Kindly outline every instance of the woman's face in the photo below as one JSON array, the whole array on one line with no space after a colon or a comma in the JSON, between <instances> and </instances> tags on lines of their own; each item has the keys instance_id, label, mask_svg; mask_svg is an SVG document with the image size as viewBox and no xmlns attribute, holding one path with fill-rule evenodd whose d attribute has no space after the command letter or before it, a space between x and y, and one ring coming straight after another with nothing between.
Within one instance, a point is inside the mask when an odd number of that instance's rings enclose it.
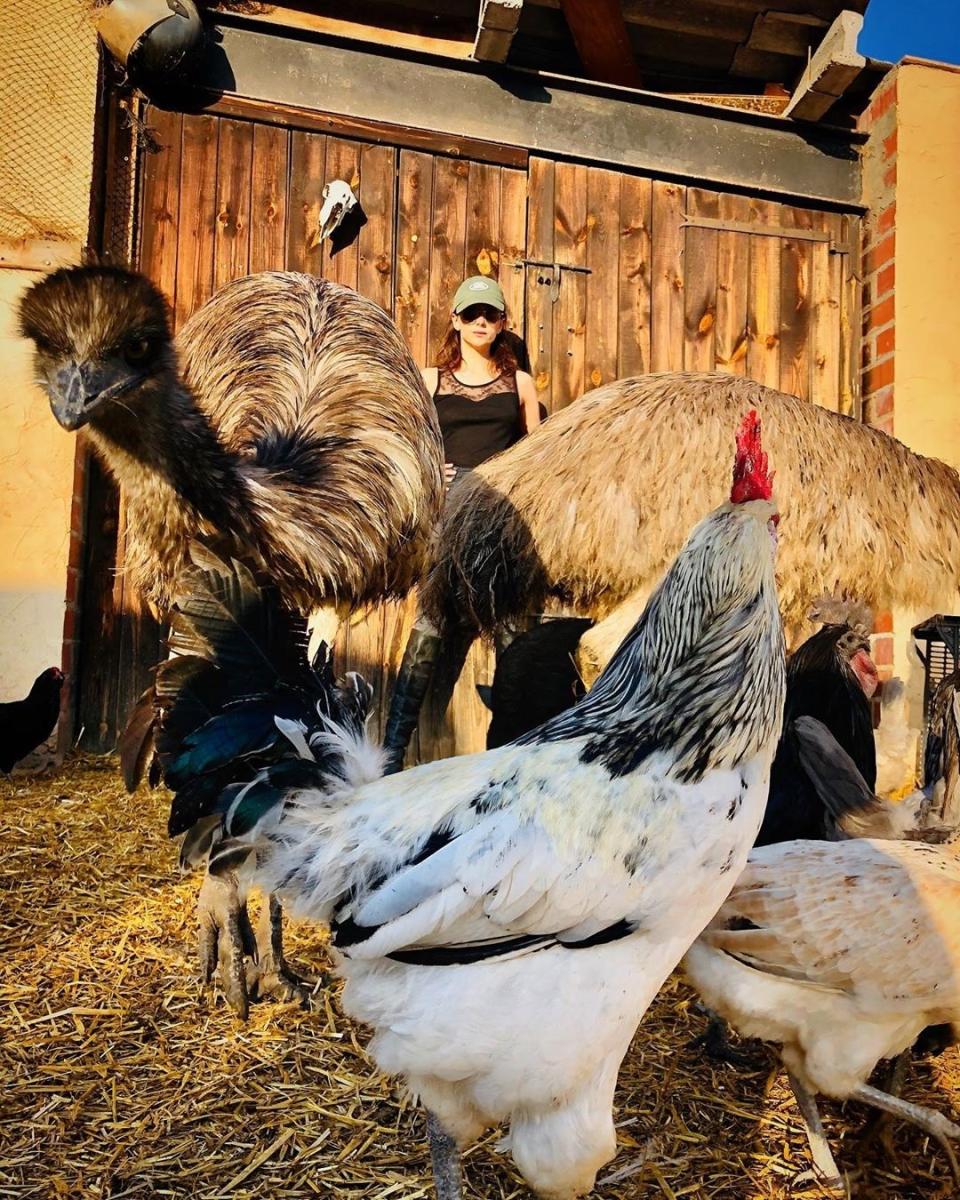
<instances>
[{"instance_id":1,"label":"woman's face","mask_svg":"<svg viewBox=\"0 0 960 1200\"><path fill-rule=\"evenodd\" d=\"M504 314L488 304L475 304L467 307L458 314L453 314L452 318L454 329L458 331L463 342L482 352L490 347L504 327Z\"/></svg>"}]
</instances>

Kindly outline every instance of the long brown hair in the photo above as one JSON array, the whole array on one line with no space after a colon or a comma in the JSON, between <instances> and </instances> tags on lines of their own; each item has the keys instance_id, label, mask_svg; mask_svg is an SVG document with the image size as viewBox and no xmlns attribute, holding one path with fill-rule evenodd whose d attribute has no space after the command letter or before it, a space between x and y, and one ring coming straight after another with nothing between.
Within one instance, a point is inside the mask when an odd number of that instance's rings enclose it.
<instances>
[{"instance_id":1,"label":"long brown hair","mask_svg":"<svg viewBox=\"0 0 960 1200\"><path fill-rule=\"evenodd\" d=\"M453 326L452 320L436 356L435 365L441 370L449 370L454 373L462 361L460 334ZM518 368L518 360L506 337L506 312L504 311L504 327L493 342L491 350L491 359L500 374L514 373Z\"/></svg>"}]
</instances>

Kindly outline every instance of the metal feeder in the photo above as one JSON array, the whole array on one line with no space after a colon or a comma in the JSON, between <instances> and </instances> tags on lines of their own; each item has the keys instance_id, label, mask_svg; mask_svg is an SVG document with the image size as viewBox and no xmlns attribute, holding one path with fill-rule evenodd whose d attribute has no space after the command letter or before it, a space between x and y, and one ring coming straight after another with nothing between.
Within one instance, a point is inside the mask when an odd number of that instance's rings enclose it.
<instances>
[{"instance_id":1,"label":"metal feeder","mask_svg":"<svg viewBox=\"0 0 960 1200\"><path fill-rule=\"evenodd\" d=\"M960 662L960 615L935 614L912 628L911 633L917 644L916 650L924 666L924 696L923 701L924 721L928 718L931 699L938 686L946 677L954 672Z\"/></svg>"}]
</instances>

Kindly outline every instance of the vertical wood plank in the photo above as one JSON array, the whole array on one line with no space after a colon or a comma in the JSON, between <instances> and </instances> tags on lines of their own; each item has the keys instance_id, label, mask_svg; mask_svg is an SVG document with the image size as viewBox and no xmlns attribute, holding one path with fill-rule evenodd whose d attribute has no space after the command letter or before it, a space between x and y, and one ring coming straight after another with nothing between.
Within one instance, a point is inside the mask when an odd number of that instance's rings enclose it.
<instances>
[{"instance_id":1,"label":"vertical wood plank","mask_svg":"<svg viewBox=\"0 0 960 1200\"><path fill-rule=\"evenodd\" d=\"M652 184L652 247L651 332L651 371L682 370L684 341L684 232L681 227L686 199L685 188L678 184L654 180Z\"/></svg>"},{"instance_id":2,"label":"vertical wood plank","mask_svg":"<svg viewBox=\"0 0 960 1200\"><path fill-rule=\"evenodd\" d=\"M289 132L281 127L266 125L254 125L252 160L250 236L250 272L254 273L266 270L283 270L285 266L289 143Z\"/></svg>"},{"instance_id":3,"label":"vertical wood plank","mask_svg":"<svg viewBox=\"0 0 960 1200\"><path fill-rule=\"evenodd\" d=\"M434 190L432 216L432 248L429 287L429 315L428 356L432 361L448 329L453 298L457 287L464 277L465 241L469 164L459 160L437 157L434 167Z\"/></svg>"},{"instance_id":4,"label":"vertical wood plank","mask_svg":"<svg viewBox=\"0 0 960 1200\"><path fill-rule=\"evenodd\" d=\"M221 119L218 152L216 218L214 256L214 291L219 290L225 283L249 273L250 221L253 139L253 125L247 121Z\"/></svg>"},{"instance_id":5,"label":"vertical wood plank","mask_svg":"<svg viewBox=\"0 0 960 1200\"><path fill-rule=\"evenodd\" d=\"M621 177L617 172L592 168L588 170L586 263L591 272L586 280L585 388L591 390L617 378L619 319L619 225Z\"/></svg>"},{"instance_id":6,"label":"vertical wood plank","mask_svg":"<svg viewBox=\"0 0 960 1200\"><path fill-rule=\"evenodd\" d=\"M831 244L839 244L842 235L840 214L818 212L812 215L814 228L830 234L831 243L813 243L812 248L812 312L811 316L810 397L814 402L833 411L841 411L841 360L840 337L841 307L843 292L843 270L842 255L831 252Z\"/></svg>"},{"instance_id":7,"label":"vertical wood plank","mask_svg":"<svg viewBox=\"0 0 960 1200\"><path fill-rule=\"evenodd\" d=\"M742 376L746 374L750 338L748 321L750 236L746 233L720 230L718 235L717 258L717 311L715 361L717 370ZM749 203L745 197L724 193L720 198L720 219L726 222L741 224L750 221Z\"/></svg>"},{"instance_id":8,"label":"vertical wood plank","mask_svg":"<svg viewBox=\"0 0 960 1200\"><path fill-rule=\"evenodd\" d=\"M781 326L780 387L784 391L808 400L810 394L811 271L812 263L811 242L784 236L781 257ZM811 214L806 210L783 206L782 219L785 228L812 228Z\"/></svg>"},{"instance_id":9,"label":"vertical wood plank","mask_svg":"<svg viewBox=\"0 0 960 1200\"><path fill-rule=\"evenodd\" d=\"M527 220L527 176L524 170L503 167L500 171L500 265L498 280L502 288L507 306L507 326L526 340L525 321L525 270L522 261L525 256Z\"/></svg>"},{"instance_id":10,"label":"vertical wood plank","mask_svg":"<svg viewBox=\"0 0 960 1200\"><path fill-rule=\"evenodd\" d=\"M861 323L862 319L861 258L862 250L861 217L845 214L841 217L841 239L846 252L842 257L843 284L840 323L840 412L862 420L862 398L860 368Z\"/></svg>"},{"instance_id":11,"label":"vertical wood plank","mask_svg":"<svg viewBox=\"0 0 960 1200\"><path fill-rule=\"evenodd\" d=\"M539 400L550 413L554 406L553 321L553 304L551 298L553 272L545 266L529 266L526 271L526 340ZM552 161L531 156L528 168L527 258L544 263L554 263L555 166Z\"/></svg>"},{"instance_id":12,"label":"vertical wood plank","mask_svg":"<svg viewBox=\"0 0 960 1200\"><path fill-rule=\"evenodd\" d=\"M625 174L621 179L619 275L620 280L618 358L618 377L625 378L650 371L651 243L651 180Z\"/></svg>"},{"instance_id":13,"label":"vertical wood plank","mask_svg":"<svg viewBox=\"0 0 960 1200\"><path fill-rule=\"evenodd\" d=\"M356 195L360 190L360 144L340 138L328 137L327 144L324 184L328 184L336 180L344 180ZM336 247L330 237L321 243L322 259L322 273L326 279L357 289L359 260L359 238L355 237L348 244Z\"/></svg>"},{"instance_id":14,"label":"vertical wood plank","mask_svg":"<svg viewBox=\"0 0 960 1200\"><path fill-rule=\"evenodd\" d=\"M467 212L465 238L465 255L464 276L483 275L498 278L500 261L500 168L491 164L471 162L469 166Z\"/></svg>"},{"instance_id":15,"label":"vertical wood plank","mask_svg":"<svg viewBox=\"0 0 960 1200\"><path fill-rule=\"evenodd\" d=\"M144 156L142 181L140 269L154 281L171 303L175 306L179 231L179 206L178 199L180 186L182 125L182 114L150 108L145 117L160 146L159 152Z\"/></svg>"},{"instance_id":16,"label":"vertical wood plank","mask_svg":"<svg viewBox=\"0 0 960 1200\"><path fill-rule=\"evenodd\" d=\"M780 389L780 308L781 304L780 279L781 242L779 238L766 235L757 235L750 238L748 301L748 320L750 335L747 357L747 375L768 387ZM780 222L780 205L766 200L751 199L749 203L750 219L756 225L778 226Z\"/></svg>"},{"instance_id":17,"label":"vertical wood plank","mask_svg":"<svg viewBox=\"0 0 960 1200\"><path fill-rule=\"evenodd\" d=\"M428 347L432 207L434 159L430 154L401 149L399 160L396 317L398 325L417 363L423 367L432 361L433 347Z\"/></svg>"},{"instance_id":18,"label":"vertical wood plank","mask_svg":"<svg viewBox=\"0 0 960 1200\"><path fill-rule=\"evenodd\" d=\"M718 235L716 230L688 226L685 231L683 270L684 337L683 370L707 372L714 370L715 358L717 303L717 263ZM687 190L686 210L688 217L718 219L720 198L717 193L697 188Z\"/></svg>"},{"instance_id":19,"label":"vertical wood plank","mask_svg":"<svg viewBox=\"0 0 960 1200\"><path fill-rule=\"evenodd\" d=\"M391 146L366 145L362 148L360 167L360 201L367 218L359 233L357 287L360 292L376 302L388 313L393 314L393 285L397 151Z\"/></svg>"},{"instance_id":20,"label":"vertical wood plank","mask_svg":"<svg viewBox=\"0 0 960 1200\"><path fill-rule=\"evenodd\" d=\"M286 259L287 269L317 275L322 274L322 252L318 242L318 221L321 208L325 169L326 139L324 135L307 133L295 130L290 135L290 165L287 201L287 240Z\"/></svg>"},{"instance_id":21,"label":"vertical wood plank","mask_svg":"<svg viewBox=\"0 0 960 1200\"><path fill-rule=\"evenodd\" d=\"M553 322L553 347L554 369L553 410L564 407L580 396L584 390L586 311L586 275L580 271L561 271L559 298L554 305ZM555 200L554 254L556 262L564 266L586 266L588 168L579 164L559 162L555 165Z\"/></svg>"},{"instance_id":22,"label":"vertical wood plank","mask_svg":"<svg viewBox=\"0 0 960 1200\"><path fill-rule=\"evenodd\" d=\"M216 219L217 155L219 119L211 116L187 114L183 118L182 162L178 220L179 236L175 320L177 327L212 294Z\"/></svg>"}]
</instances>

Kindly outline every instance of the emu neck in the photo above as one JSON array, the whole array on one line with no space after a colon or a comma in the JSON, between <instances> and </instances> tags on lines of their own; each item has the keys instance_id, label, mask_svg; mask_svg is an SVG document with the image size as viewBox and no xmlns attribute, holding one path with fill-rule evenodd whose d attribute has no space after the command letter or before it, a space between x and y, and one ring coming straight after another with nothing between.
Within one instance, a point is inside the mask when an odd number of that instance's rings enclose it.
<instances>
[{"instance_id":1,"label":"emu neck","mask_svg":"<svg viewBox=\"0 0 960 1200\"><path fill-rule=\"evenodd\" d=\"M88 425L88 436L120 484L126 499L129 531L143 560L152 556L165 583L143 581L144 588L159 598L169 587L181 567L190 538L245 531L250 522L243 502L244 484L236 458L223 448L210 424L185 386L177 381L162 394L148 397L140 413L112 412L108 419Z\"/></svg>"}]
</instances>

